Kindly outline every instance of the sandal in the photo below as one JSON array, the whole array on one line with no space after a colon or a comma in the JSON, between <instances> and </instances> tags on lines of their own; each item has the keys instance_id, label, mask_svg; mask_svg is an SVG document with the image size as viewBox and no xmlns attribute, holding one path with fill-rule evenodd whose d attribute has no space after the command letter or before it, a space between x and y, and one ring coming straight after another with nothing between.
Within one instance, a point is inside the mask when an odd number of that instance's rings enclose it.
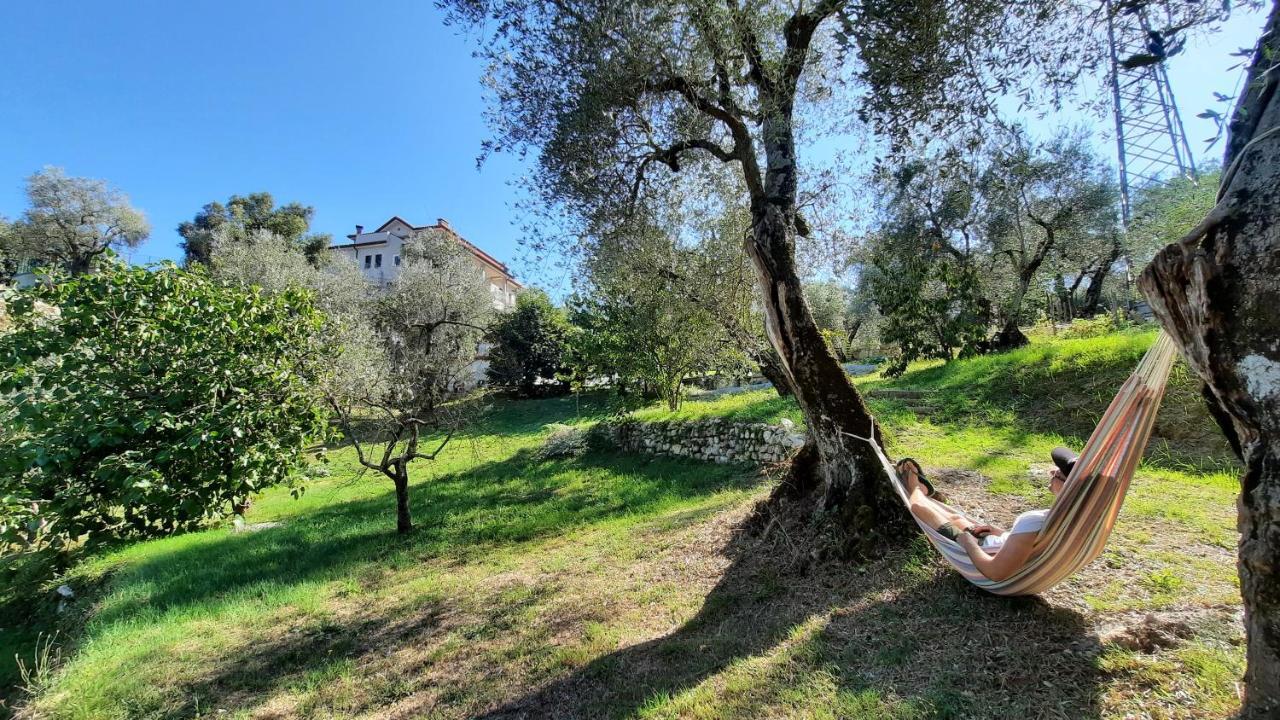
<instances>
[{"instance_id":1,"label":"sandal","mask_svg":"<svg viewBox=\"0 0 1280 720\"><path fill-rule=\"evenodd\" d=\"M934 487L926 476L921 465L913 458L907 457L899 460L895 467L900 466L904 463L909 461L916 467L917 473L917 479L926 489L926 497L935 497L937 493Z\"/></svg>"}]
</instances>

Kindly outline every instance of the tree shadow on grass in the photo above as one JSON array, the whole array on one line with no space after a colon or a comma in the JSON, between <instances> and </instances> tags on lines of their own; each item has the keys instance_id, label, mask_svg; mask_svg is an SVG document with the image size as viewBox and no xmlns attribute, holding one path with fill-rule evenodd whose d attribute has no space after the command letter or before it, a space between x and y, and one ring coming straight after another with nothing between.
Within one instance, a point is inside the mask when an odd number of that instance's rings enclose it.
<instances>
[{"instance_id":1,"label":"tree shadow on grass","mask_svg":"<svg viewBox=\"0 0 1280 720\"><path fill-rule=\"evenodd\" d=\"M962 714L997 717L1098 716L1100 676L1094 662L1098 648L1085 617L1032 598L1001 599L978 591L941 565L923 540L908 540L869 565L805 563L808 526L792 523L761 538L736 528L720 551L732 560L695 616L665 636L604 654L531 690L528 678L505 662L523 663L499 646L483 653L458 647L436 653L449 633L461 633L466 644L514 633L529 621L525 611L545 614L564 589L546 584L496 594L477 609L463 610L445 595L418 597L403 606L364 607L354 616L288 621L252 638L173 694L169 715L188 716L200 708L259 708L279 691L300 690L298 703L322 703L322 710L361 712L377 709L396 717L475 714L491 719L631 717L646 707L678 710L704 703L740 717L766 717L795 700L805 674L824 674L836 683L837 717L954 717ZM627 457L593 456L577 462L626 475L670 472L671 464ZM684 462L689 492L705 492L715 487L694 481L724 468ZM736 690L723 692L707 679L733 676L741 662L759 658L765 668L730 681ZM359 562L378 572L373 555L348 550L334 573ZM561 632L534 635L541 654L554 656ZM570 614L552 619L577 627L586 619L608 623L607 616L584 618ZM587 505L586 516L606 517L613 512L605 505ZM294 582L279 566L266 573L274 583ZM521 504L507 487L492 502ZM491 531L469 530L457 536L460 544L475 531L492 543ZM692 524L702 518L679 513L670 522ZM283 712L307 716L310 705L287 708ZM539 476L555 476L548 466L539 465ZM653 479L667 493L671 480ZM357 697L333 696L354 687ZM455 481L475 481L475 470ZM329 514L341 518L349 511L338 508ZM523 500L536 507L548 499Z\"/></svg>"},{"instance_id":2,"label":"tree shadow on grass","mask_svg":"<svg viewBox=\"0 0 1280 720\"><path fill-rule=\"evenodd\" d=\"M735 466L690 467L689 463L611 453L593 453L578 459L538 460L526 449L508 458L418 482L410 490L416 531L404 537L395 534L394 495L390 488L376 496L344 502L253 532L214 531L176 538L126 566L112 584L117 592L98 607L93 623L103 625L126 619L145 609L152 613L243 598L263 591L318 580L338 578L354 572L375 572L380 567L439 559L479 557L494 550L622 516L652 512L662 505L756 483L759 479Z\"/></svg>"},{"instance_id":3,"label":"tree shadow on grass","mask_svg":"<svg viewBox=\"0 0 1280 720\"><path fill-rule=\"evenodd\" d=\"M486 719L631 717L645 708L660 714L704 706L729 716L760 717L792 704L804 673L833 675L837 686L835 716L953 717L974 714L994 717L1099 716L1099 674L1094 661L1098 648L1087 619L1073 611L1055 608L1036 598L1000 598L981 592L941 566L920 538L863 567L834 563L805 568L783 537L768 546L740 531L724 549L734 560L695 616L669 635L601 656L571 673L484 713ZM759 657L765 670L703 686L712 677L739 672L740 662Z\"/></svg>"}]
</instances>

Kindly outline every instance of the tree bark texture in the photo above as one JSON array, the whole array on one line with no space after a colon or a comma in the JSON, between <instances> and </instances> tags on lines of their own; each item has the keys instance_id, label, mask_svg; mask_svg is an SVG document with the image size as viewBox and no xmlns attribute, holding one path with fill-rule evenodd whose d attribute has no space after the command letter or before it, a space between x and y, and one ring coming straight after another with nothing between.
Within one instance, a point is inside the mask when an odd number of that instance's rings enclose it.
<instances>
[{"instance_id":1,"label":"tree bark texture","mask_svg":"<svg viewBox=\"0 0 1280 720\"><path fill-rule=\"evenodd\" d=\"M1220 200L1205 233L1165 248L1143 273L1139 282L1161 323L1180 345L1185 359L1205 383L1204 394L1212 413L1245 465L1238 505L1239 548L1238 563L1247 638L1244 717L1275 717L1280 715L1280 311L1280 146L1280 100L1275 62L1280 55L1280 0L1274 3L1242 97L1231 121Z\"/></svg>"}]
</instances>

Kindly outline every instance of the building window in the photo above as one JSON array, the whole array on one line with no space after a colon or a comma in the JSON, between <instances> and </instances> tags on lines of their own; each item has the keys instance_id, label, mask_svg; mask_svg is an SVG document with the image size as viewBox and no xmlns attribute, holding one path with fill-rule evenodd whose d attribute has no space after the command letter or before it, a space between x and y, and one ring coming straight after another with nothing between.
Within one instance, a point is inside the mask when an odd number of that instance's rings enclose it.
<instances>
[{"instance_id":1,"label":"building window","mask_svg":"<svg viewBox=\"0 0 1280 720\"><path fill-rule=\"evenodd\" d=\"M393 258L393 262L394 266L399 267L401 263L401 259L399 255L395 255Z\"/></svg>"},{"instance_id":2,"label":"building window","mask_svg":"<svg viewBox=\"0 0 1280 720\"><path fill-rule=\"evenodd\" d=\"M374 257L374 267L378 268L382 268L382 255L377 253Z\"/></svg>"},{"instance_id":3,"label":"building window","mask_svg":"<svg viewBox=\"0 0 1280 720\"><path fill-rule=\"evenodd\" d=\"M371 266L372 260L372 256L367 255L365 258L364 267L368 270Z\"/></svg>"}]
</instances>

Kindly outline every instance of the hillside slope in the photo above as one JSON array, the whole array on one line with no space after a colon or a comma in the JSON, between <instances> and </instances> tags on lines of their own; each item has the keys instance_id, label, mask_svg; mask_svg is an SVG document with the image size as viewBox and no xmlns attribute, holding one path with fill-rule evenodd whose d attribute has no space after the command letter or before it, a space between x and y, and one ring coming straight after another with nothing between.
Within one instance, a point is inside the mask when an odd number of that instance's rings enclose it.
<instances>
[{"instance_id":1,"label":"hillside slope","mask_svg":"<svg viewBox=\"0 0 1280 720\"><path fill-rule=\"evenodd\" d=\"M1078 340L1039 336L1029 346L1013 351L946 362L915 362L902 377L890 379L874 374L853 379L867 396L874 412L883 418L907 412L909 407L926 406L919 414L936 425L960 428L979 425L1016 428L1057 436L1078 447L1091 433L1099 417L1156 337L1155 330L1120 332ZM1236 463L1223 436L1210 417L1199 394L1199 384L1180 360L1174 367L1145 462L1171 468L1232 469ZM785 417L802 424L803 417L792 400L778 397L771 389L702 399L694 398L674 413L655 405L634 413L640 420L695 419L714 416L753 422L774 422ZM917 391L919 399L893 397L903 391Z\"/></svg>"}]
</instances>

